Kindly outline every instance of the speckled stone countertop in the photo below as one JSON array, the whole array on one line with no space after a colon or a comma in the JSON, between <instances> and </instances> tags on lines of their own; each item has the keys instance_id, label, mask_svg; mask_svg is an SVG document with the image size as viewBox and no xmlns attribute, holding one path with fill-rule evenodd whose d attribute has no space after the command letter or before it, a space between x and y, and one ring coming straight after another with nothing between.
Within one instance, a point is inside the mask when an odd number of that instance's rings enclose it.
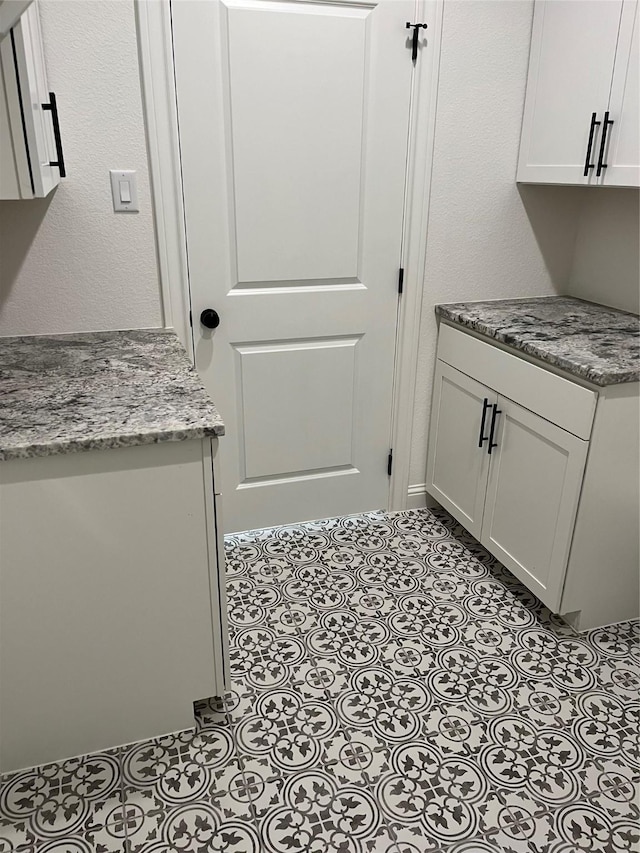
<instances>
[{"instance_id":1,"label":"speckled stone countertop","mask_svg":"<svg viewBox=\"0 0 640 853\"><path fill-rule=\"evenodd\" d=\"M640 316L571 297L541 297L535 298L444 304L436 305L436 313L441 317L528 354L599 386L640 381Z\"/></svg>"},{"instance_id":2,"label":"speckled stone countertop","mask_svg":"<svg viewBox=\"0 0 640 853\"><path fill-rule=\"evenodd\" d=\"M92 449L103 449L224 435L224 424L174 332L169 330L136 330L66 335L0 338L0 460L50 455Z\"/></svg>"}]
</instances>

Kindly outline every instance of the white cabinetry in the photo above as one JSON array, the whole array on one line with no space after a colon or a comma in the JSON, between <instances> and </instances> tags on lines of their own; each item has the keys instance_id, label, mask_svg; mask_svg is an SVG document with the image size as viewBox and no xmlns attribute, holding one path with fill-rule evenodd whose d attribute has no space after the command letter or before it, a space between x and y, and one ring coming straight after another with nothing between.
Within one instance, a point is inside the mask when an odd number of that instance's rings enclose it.
<instances>
[{"instance_id":1,"label":"white cabinetry","mask_svg":"<svg viewBox=\"0 0 640 853\"><path fill-rule=\"evenodd\" d=\"M47 196L65 174L64 160L55 93L50 92L47 81L37 3L32 3L0 43L0 58L2 77L0 81L0 199L26 199Z\"/></svg>"},{"instance_id":2,"label":"white cabinetry","mask_svg":"<svg viewBox=\"0 0 640 853\"><path fill-rule=\"evenodd\" d=\"M554 612L572 615L573 624L583 629L636 616L638 607L638 398L638 383L597 389L586 387L443 322L440 329L429 442L427 491Z\"/></svg>"},{"instance_id":3,"label":"white cabinetry","mask_svg":"<svg viewBox=\"0 0 640 853\"><path fill-rule=\"evenodd\" d=\"M638 0L536 0L527 88L517 178L520 182L589 185L640 186L640 152L638 80Z\"/></svg>"},{"instance_id":4,"label":"white cabinetry","mask_svg":"<svg viewBox=\"0 0 640 853\"><path fill-rule=\"evenodd\" d=\"M0 0L0 40L4 38L10 31L24 12L34 0Z\"/></svg>"},{"instance_id":5,"label":"white cabinetry","mask_svg":"<svg viewBox=\"0 0 640 853\"><path fill-rule=\"evenodd\" d=\"M499 396L495 446L491 460L480 541L531 590L556 612L560 603L562 587L585 464L588 443L506 398Z\"/></svg>"},{"instance_id":6,"label":"white cabinetry","mask_svg":"<svg viewBox=\"0 0 640 853\"><path fill-rule=\"evenodd\" d=\"M193 701L223 694L228 665L224 561L218 503L214 490L216 440L205 439L78 452L38 458L16 459L0 462L0 773L194 727Z\"/></svg>"},{"instance_id":7,"label":"white cabinetry","mask_svg":"<svg viewBox=\"0 0 640 853\"><path fill-rule=\"evenodd\" d=\"M489 455L485 452L478 452L479 442L491 411L491 404L497 401L497 394L439 359L437 363L435 380L428 478L432 495L459 520L476 538L480 539L489 465ZM481 422L477 417L482 410Z\"/></svg>"}]
</instances>

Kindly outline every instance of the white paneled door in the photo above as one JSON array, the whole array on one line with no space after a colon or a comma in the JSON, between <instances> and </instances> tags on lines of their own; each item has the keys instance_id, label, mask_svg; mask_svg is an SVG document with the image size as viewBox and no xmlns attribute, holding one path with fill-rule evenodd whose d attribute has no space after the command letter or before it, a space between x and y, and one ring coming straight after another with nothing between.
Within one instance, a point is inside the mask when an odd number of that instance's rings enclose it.
<instances>
[{"instance_id":1,"label":"white paneled door","mask_svg":"<svg viewBox=\"0 0 640 853\"><path fill-rule=\"evenodd\" d=\"M415 3L408 0L309 2L305 0L173 0L172 11L178 108L196 365L228 425L220 456L227 532L388 506L388 463L411 82L413 67L407 21L414 22ZM199 318L207 308L219 314L220 324L211 330Z\"/></svg>"}]
</instances>

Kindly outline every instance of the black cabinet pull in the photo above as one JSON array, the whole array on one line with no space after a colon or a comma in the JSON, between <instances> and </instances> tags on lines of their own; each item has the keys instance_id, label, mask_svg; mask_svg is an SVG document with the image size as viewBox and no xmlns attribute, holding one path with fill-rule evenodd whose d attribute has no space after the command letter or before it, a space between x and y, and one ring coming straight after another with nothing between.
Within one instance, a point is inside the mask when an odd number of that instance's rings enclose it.
<instances>
[{"instance_id":1,"label":"black cabinet pull","mask_svg":"<svg viewBox=\"0 0 640 853\"><path fill-rule=\"evenodd\" d=\"M590 162L595 130L596 126L600 126L600 122L596 120L597 115L594 111L592 115L589 136L586 157L584 171L584 176L587 177L590 170L594 168L594 164Z\"/></svg>"},{"instance_id":2,"label":"black cabinet pull","mask_svg":"<svg viewBox=\"0 0 640 853\"><path fill-rule=\"evenodd\" d=\"M50 91L49 96L50 102L43 104L41 109L51 111L54 137L56 149L57 160L48 162L50 166L58 166L61 178L65 178L66 174L59 122L56 97L54 93Z\"/></svg>"},{"instance_id":3,"label":"black cabinet pull","mask_svg":"<svg viewBox=\"0 0 640 853\"><path fill-rule=\"evenodd\" d=\"M603 162L605 153L607 131L609 126L613 125L614 121L609 119L609 113L607 110L604 115L603 128L596 175L597 177L601 176L603 170L607 168L607 164Z\"/></svg>"},{"instance_id":4,"label":"black cabinet pull","mask_svg":"<svg viewBox=\"0 0 640 853\"><path fill-rule=\"evenodd\" d=\"M418 52L419 32L420 28L427 29L428 25L425 23L414 23L406 22L406 29L410 29L413 28L412 43L412 60L414 64L417 60Z\"/></svg>"},{"instance_id":5,"label":"black cabinet pull","mask_svg":"<svg viewBox=\"0 0 640 853\"><path fill-rule=\"evenodd\" d=\"M493 442L497 416L497 415L502 414L501 410L498 409L497 404L492 405L493 410L490 428L489 442L488 449L488 453L491 454L493 448L498 446L497 442Z\"/></svg>"},{"instance_id":6,"label":"black cabinet pull","mask_svg":"<svg viewBox=\"0 0 640 853\"><path fill-rule=\"evenodd\" d=\"M489 440L488 437L484 436L485 423L487 410L490 408L490 404L488 398L484 398L483 403L483 407L481 423L478 443L478 447L482 448L484 442Z\"/></svg>"}]
</instances>

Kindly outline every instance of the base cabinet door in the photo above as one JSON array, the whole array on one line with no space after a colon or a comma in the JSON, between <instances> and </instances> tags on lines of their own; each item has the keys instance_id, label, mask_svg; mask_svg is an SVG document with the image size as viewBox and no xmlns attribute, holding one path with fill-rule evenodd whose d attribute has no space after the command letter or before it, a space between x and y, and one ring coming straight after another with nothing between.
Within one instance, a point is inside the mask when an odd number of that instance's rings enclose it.
<instances>
[{"instance_id":1,"label":"base cabinet door","mask_svg":"<svg viewBox=\"0 0 640 853\"><path fill-rule=\"evenodd\" d=\"M480 541L555 613L559 608L586 458L588 443L505 398L498 397L497 445L492 452Z\"/></svg>"},{"instance_id":2,"label":"base cabinet door","mask_svg":"<svg viewBox=\"0 0 640 853\"><path fill-rule=\"evenodd\" d=\"M488 439L493 404L498 400L495 392L438 359L436 369L427 472L427 490L476 538L480 537L483 510L489 466Z\"/></svg>"}]
</instances>

